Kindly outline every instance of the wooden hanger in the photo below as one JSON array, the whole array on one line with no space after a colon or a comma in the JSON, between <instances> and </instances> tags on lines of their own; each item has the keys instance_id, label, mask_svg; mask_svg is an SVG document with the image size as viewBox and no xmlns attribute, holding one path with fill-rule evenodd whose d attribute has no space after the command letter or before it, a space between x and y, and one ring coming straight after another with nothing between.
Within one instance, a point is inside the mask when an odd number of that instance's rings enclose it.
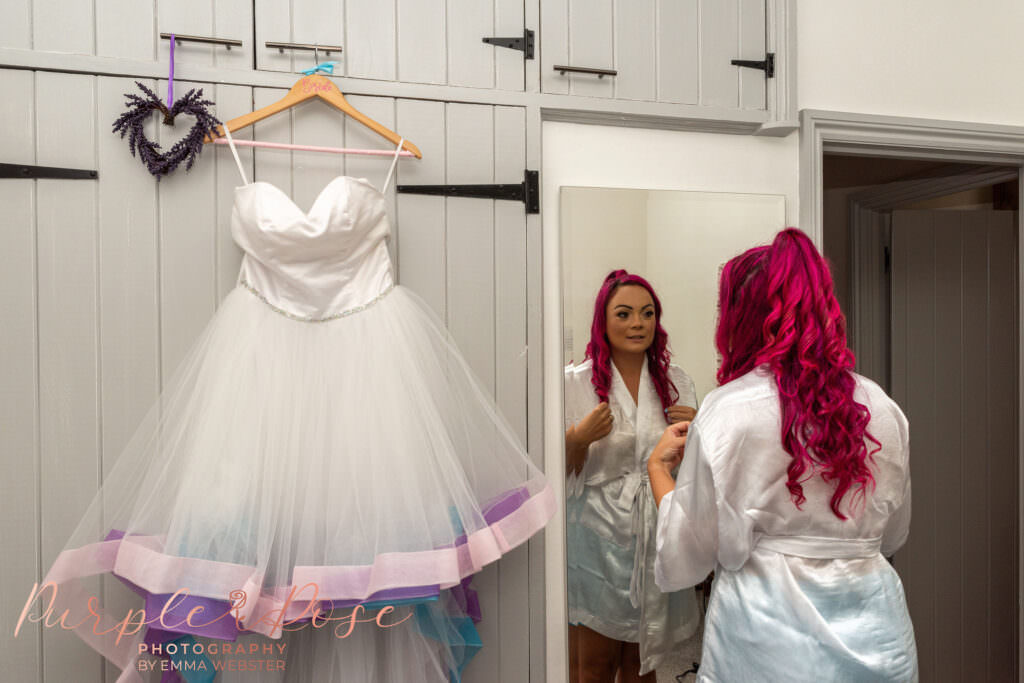
<instances>
[{"instance_id":1,"label":"wooden hanger","mask_svg":"<svg viewBox=\"0 0 1024 683\"><path fill-rule=\"evenodd\" d=\"M285 96L276 102L244 115L234 118L226 123L227 129L232 133L314 97L321 99L390 141L397 146L402 137L354 108L331 80L320 74L308 75L296 82ZM412 143L406 140L402 144L402 148L408 151L417 158L422 158L421 151ZM217 138L208 134L203 142L211 143ZM223 126L218 128L218 137L224 135Z\"/></svg>"}]
</instances>

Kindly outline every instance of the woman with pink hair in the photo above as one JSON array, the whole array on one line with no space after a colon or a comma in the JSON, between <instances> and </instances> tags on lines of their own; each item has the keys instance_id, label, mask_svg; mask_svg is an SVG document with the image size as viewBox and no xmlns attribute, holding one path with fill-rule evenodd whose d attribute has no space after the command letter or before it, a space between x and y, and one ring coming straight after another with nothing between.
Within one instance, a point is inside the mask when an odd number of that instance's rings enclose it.
<instances>
[{"instance_id":1,"label":"woman with pink hair","mask_svg":"<svg viewBox=\"0 0 1024 683\"><path fill-rule=\"evenodd\" d=\"M585 362L566 368L565 385L567 476L567 538L571 674L573 682L614 683L618 671L619 683L655 680L654 670L665 654L694 633L700 621L693 589L664 595L655 585L653 572L656 508L646 475L645 461L667 424L692 419L697 403L692 379L670 361L667 335L661 324L662 306L651 285L640 276L618 269L607 276L597 296Z\"/></svg>"},{"instance_id":2,"label":"woman with pink hair","mask_svg":"<svg viewBox=\"0 0 1024 683\"><path fill-rule=\"evenodd\" d=\"M845 320L836 301L827 264L804 232L791 228L780 232L770 246L753 248L726 263L720 278L718 324L715 342L721 357L717 388L708 394L694 422L671 425L651 454L647 468L658 505L656 583L665 591L695 584L715 568L715 580L705 626L699 681L917 681L918 673L914 635L900 579L885 557L896 551L907 539L910 516L908 428L904 414L876 383L852 372L853 355L846 345ZM679 465L676 482L670 473Z\"/></svg>"}]
</instances>

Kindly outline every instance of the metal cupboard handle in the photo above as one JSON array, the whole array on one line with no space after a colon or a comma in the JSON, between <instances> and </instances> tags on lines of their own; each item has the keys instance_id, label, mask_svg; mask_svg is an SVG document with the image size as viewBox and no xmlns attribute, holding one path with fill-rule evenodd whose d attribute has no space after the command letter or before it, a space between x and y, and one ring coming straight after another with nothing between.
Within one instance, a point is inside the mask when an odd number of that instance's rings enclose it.
<instances>
[{"instance_id":1,"label":"metal cupboard handle","mask_svg":"<svg viewBox=\"0 0 1024 683\"><path fill-rule=\"evenodd\" d=\"M271 48L277 48L282 54L285 49L298 50L304 50L317 52L322 51L328 55L332 52L342 52L343 50L341 46L295 43L266 41L264 47Z\"/></svg>"},{"instance_id":2,"label":"metal cupboard handle","mask_svg":"<svg viewBox=\"0 0 1024 683\"><path fill-rule=\"evenodd\" d=\"M605 76L617 76L617 70L602 69L583 67L577 67L562 65L554 65L553 69L563 75L567 72L588 74L597 75L599 79L603 78Z\"/></svg>"},{"instance_id":3,"label":"metal cupboard handle","mask_svg":"<svg viewBox=\"0 0 1024 683\"><path fill-rule=\"evenodd\" d=\"M240 40L226 39L220 38L178 34L173 34L176 43L185 42L196 42L223 46L229 51L233 46L240 47L244 44ZM171 40L172 33L160 33L160 39Z\"/></svg>"}]
</instances>

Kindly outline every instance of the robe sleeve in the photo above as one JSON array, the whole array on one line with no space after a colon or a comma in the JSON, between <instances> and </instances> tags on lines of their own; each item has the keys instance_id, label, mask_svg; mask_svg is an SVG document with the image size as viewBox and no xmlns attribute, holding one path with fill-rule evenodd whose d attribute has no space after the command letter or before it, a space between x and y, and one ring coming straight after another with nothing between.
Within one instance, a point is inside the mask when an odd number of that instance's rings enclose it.
<instances>
[{"instance_id":1,"label":"robe sleeve","mask_svg":"<svg viewBox=\"0 0 1024 683\"><path fill-rule=\"evenodd\" d=\"M715 567L718 549L718 516L714 478L701 438L698 424L696 420L690 427L682 463L679 468L675 489L664 496L659 506L657 524L655 568L655 582L663 592L680 590L701 583Z\"/></svg>"},{"instance_id":2,"label":"robe sleeve","mask_svg":"<svg viewBox=\"0 0 1024 683\"><path fill-rule=\"evenodd\" d=\"M907 420L897 406L896 410L900 433L904 479L903 495L901 501L889 518L884 529L881 546L881 551L884 556L888 557L895 553L906 541L908 536L911 517L911 485L909 463L909 433Z\"/></svg>"},{"instance_id":3,"label":"robe sleeve","mask_svg":"<svg viewBox=\"0 0 1024 683\"><path fill-rule=\"evenodd\" d=\"M669 374L679 394L677 404L697 408L698 404L694 382L688 374L676 365L669 366Z\"/></svg>"},{"instance_id":4,"label":"robe sleeve","mask_svg":"<svg viewBox=\"0 0 1024 683\"><path fill-rule=\"evenodd\" d=\"M575 366L571 363L564 368L564 430L566 431L581 420L586 415L580 414L581 408L579 382ZM566 475L566 498L578 497L583 492L583 481L582 472L578 474L574 472Z\"/></svg>"}]
</instances>

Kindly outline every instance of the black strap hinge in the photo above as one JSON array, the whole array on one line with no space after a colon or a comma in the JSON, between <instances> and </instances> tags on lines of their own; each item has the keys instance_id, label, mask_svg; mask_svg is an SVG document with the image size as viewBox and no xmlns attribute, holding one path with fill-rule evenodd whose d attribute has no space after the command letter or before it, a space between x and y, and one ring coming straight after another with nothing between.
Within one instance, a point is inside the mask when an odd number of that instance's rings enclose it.
<instances>
[{"instance_id":1,"label":"black strap hinge","mask_svg":"<svg viewBox=\"0 0 1024 683\"><path fill-rule=\"evenodd\" d=\"M534 49L535 35L533 30L525 29L523 37L486 37L482 39L483 42L497 46L523 51L525 54L525 59L530 60L534 59Z\"/></svg>"},{"instance_id":2,"label":"black strap hinge","mask_svg":"<svg viewBox=\"0 0 1024 683\"><path fill-rule=\"evenodd\" d=\"M766 53L766 59L762 61L740 60L732 60L731 64L736 66L759 69L765 71L766 78L770 78L774 77L775 71L775 57L774 53Z\"/></svg>"},{"instance_id":3,"label":"black strap hinge","mask_svg":"<svg viewBox=\"0 0 1024 683\"><path fill-rule=\"evenodd\" d=\"M27 178L36 179L40 178L63 179L98 179L98 172L94 170L77 169L19 164L0 163L0 178Z\"/></svg>"},{"instance_id":4,"label":"black strap hinge","mask_svg":"<svg viewBox=\"0 0 1024 683\"><path fill-rule=\"evenodd\" d=\"M396 192L405 193L452 197L480 198L519 201L524 202L527 214L539 214L539 172L526 169L524 181L518 184L484 184L462 185L451 184L439 185L396 185Z\"/></svg>"}]
</instances>

